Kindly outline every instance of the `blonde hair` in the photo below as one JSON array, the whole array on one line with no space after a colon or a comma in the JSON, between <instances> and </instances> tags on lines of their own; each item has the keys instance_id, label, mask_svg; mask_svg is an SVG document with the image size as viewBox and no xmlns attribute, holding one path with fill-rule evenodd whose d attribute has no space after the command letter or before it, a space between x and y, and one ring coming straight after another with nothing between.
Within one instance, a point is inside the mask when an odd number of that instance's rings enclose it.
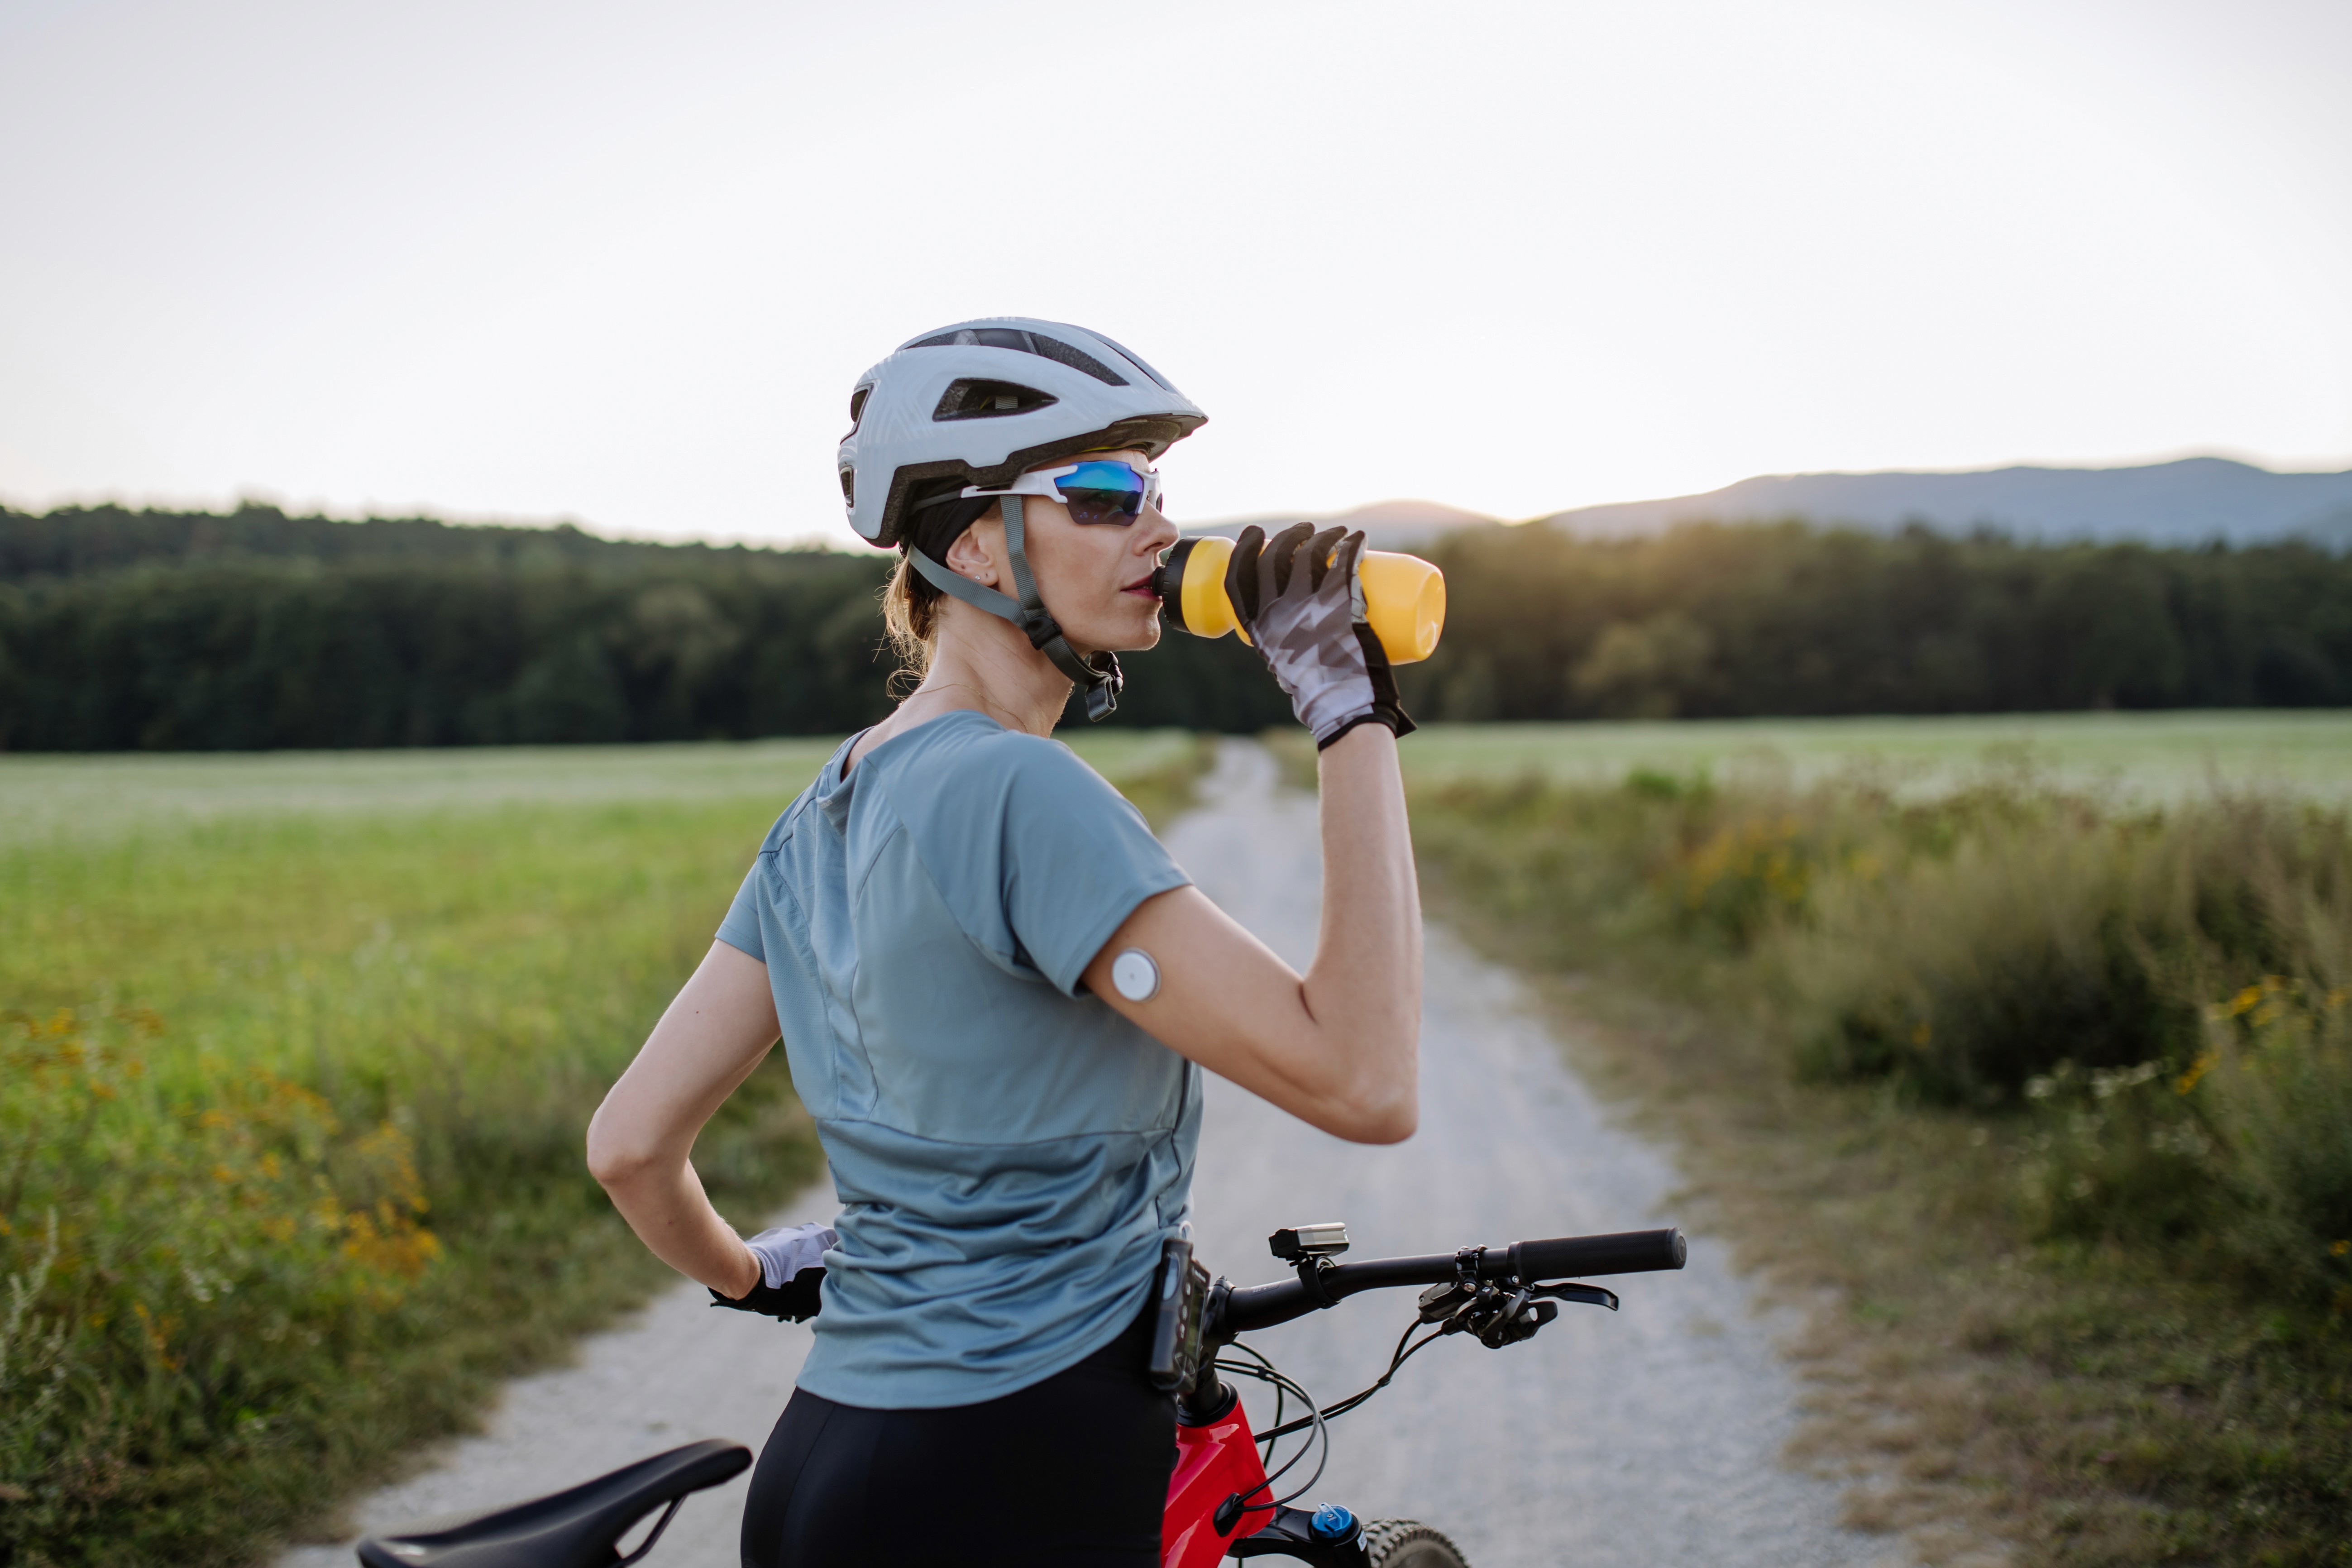
<instances>
[{"instance_id":1,"label":"blonde hair","mask_svg":"<svg viewBox=\"0 0 2352 1568\"><path fill-rule=\"evenodd\" d=\"M887 682L893 694L902 699L927 675L937 647L940 591L916 574L907 552L903 552L879 595L888 644L899 661L899 667Z\"/></svg>"},{"instance_id":2,"label":"blonde hair","mask_svg":"<svg viewBox=\"0 0 2352 1568\"><path fill-rule=\"evenodd\" d=\"M903 700L928 674L938 647L940 604L946 595L913 568L911 557L918 545L911 535L901 543L899 558L879 595L887 641L901 664L887 684L894 695ZM955 539L973 526L1001 516L1000 502L989 499L984 509L960 523L950 516L943 530L946 542L937 544L941 558Z\"/></svg>"}]
</instances>

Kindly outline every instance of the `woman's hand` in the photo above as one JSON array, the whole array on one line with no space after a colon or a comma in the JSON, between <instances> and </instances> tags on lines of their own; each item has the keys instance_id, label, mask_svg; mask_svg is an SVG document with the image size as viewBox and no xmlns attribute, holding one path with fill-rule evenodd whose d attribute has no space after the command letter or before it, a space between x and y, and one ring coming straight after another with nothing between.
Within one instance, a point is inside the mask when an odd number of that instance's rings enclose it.
<instances>
[{"instance_id":1,"label":"woman's hand","mask_svg":"<svg viewBox=\"0 0 2352 1568\"><path fill-rule=\"evenodd\" d=\"M1394 735L1381 723L1360 723L1320 752L1323 900L1317 958L1303 978L1199 891L1188 887L1160 894L1138 907L1087 967L1085 982L1097 996L1176 1051L1326 1131L1359 1142L1394 1142L1412 1135L1417 1121L1417 1051L1422 960L1420 909ZM1160 972L1159 991L1140 1003L1119 995L1110 973L1117 955L1131 947L1148 953Z\"/></svg>"},{"instance_id":2,"label":"woman's hand","mask_svg":"<svg viewBox=\"0 0 2352 1568\"><path fill-rule=\"evenodd\" d=\"M1358 566L1366 535L1335 527L1318 532L1302 521L1268 539L1255 525L1243 530L1227 563L1226 595L1254 645L1321 749L1368 721L1381 722L1400 738L1416 728L1402 707L1386 652L1368 625Z\"/></svg>"},{"instance_id":3,"label":"woman's hand","mask_svg":"<svg viewBox=\"0 0 2352 1568\"><path fill-rule=\"evenodd\" d=\"M780 1035L765 964L725 942L716 942L666 1012L632 1064L608 1093L587 1130L587 1165L636 1235L670 1266L730 1299L741 1299L762 1280L761 1262L712 1207L689 1161L693 1142L707 1121L761 1063Z\"/></svg>"}]
</instances>

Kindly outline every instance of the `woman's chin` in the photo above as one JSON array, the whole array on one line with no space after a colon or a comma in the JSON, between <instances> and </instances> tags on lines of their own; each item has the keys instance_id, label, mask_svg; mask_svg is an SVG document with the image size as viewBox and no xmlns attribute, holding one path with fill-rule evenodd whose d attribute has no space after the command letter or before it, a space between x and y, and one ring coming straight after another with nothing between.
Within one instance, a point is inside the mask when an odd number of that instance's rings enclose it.
<instances>
[{"instance_id":1,"label":"woman's chin","mask_svg":"<svg viewBox=\"0 0 2352 1568\"><path fill-rule=\"evenodd\" d=\"M1156 647L1162 637L1162 626L1157 601L1153 600L1147 614L1122 616L1100 627L1103 636L1099 641L1092 637L1072 639L1074 645L1109 649L1117 654L1147 651Z\"/></svg>"},{"instance_id":2,"label":"woman's chin","mask_svg":"<svg viewBox=\"0 0 2352 1568\"><path fill-rule=\"evenodd\" d=\"M1156 647L1163 636L1163 626L1156 600L1150 612L1132 632L1129 638L1122 642L1118 651L1127 652L1147 651Z\"/></svg>"}]
</instances>

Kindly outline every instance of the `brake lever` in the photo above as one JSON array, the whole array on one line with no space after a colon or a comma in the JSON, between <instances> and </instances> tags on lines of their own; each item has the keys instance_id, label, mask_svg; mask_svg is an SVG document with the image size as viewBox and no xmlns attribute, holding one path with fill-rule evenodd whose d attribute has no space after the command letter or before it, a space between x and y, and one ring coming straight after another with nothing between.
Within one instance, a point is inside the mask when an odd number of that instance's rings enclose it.
<instances>
[{"instance_id":1,"label":"brake lever","mask_svg":"<svg viewBox=\"0 0 2352 1568\"><path fill-rule=\"evenodd\" d=\"M1532 1293L1536 1296L1566 1302L1575 1302L1603 1307L1612 1311L1620 1310L1620 1300L1615 1293L1606 1289L1580 1283L1538 1286Z\"/></svg>"}]
</instances>

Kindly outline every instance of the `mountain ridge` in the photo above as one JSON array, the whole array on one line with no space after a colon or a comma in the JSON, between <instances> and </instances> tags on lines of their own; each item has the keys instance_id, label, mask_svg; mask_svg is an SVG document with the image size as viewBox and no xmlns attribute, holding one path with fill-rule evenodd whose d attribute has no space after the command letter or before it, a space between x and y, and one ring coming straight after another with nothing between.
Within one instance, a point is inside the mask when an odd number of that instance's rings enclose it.
<instances>
[{"instance_id":1,"label":"mountain ridge","mask_svg":"<svg viewBox=\"0 0 2352 1568\"><path fill-rule=\"evenodd\" d=\"M2026 542L2138 542L2174 548L2221 541L2242 545L2303 536L2338 548L2352 548L2352 468L2338 472L2275 471L2225 458L2198 457L2162 463L2099 468L2024 464L1983 470L1830 472L1758 476L1702 494L1567 509L1531 520L1588 538L1642 538L1689 521L1754 523L1789 520L1892 534L1916 523L1955 536L1989 529ZM1390 500L1332 514L1277 513L1187 525L1185 532L1232 536L1251 523L1271 529L1300 520L1363 528L1374 548L1421 548L1458 531L1507 525L1486 515L1430 500Z\"/></svg>"},{"instance_id":2,"label":"mountain ridge","mask_svg":"<svg viewBox=\"0 0 2352 1568\"><path fill-rule=\"evenodd\" d=\"M1955 472L1891 470L1759 476L1703 494L1570 509L1538 520L1586 537L1641 537L1688 521L1755 522L1791 518L1888 533L1916 522L1946 533L1990 529L2027 542L2134 541L2189 546L2218 539L2239 544L2298 536L2352 545L2352 472L2278 472L2225 458L2198 457L2155 464L2101 468L2029 465Z\"/></svg>"}]
</instances>

